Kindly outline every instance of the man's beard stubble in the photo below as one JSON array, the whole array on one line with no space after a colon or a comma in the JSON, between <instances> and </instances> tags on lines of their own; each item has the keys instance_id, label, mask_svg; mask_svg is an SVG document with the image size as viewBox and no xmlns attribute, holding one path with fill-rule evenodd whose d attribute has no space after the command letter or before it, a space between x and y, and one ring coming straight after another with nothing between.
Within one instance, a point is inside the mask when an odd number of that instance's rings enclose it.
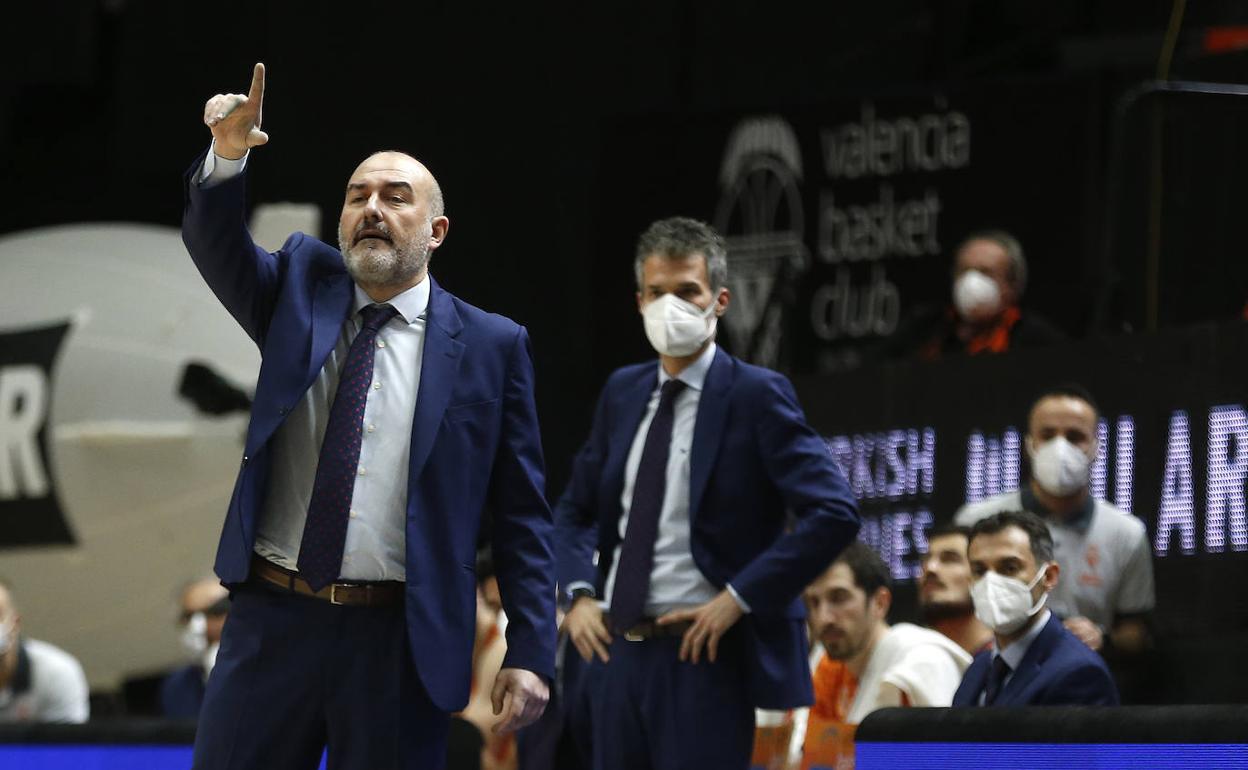
<instances>
[{"instance_id":1,"label":"man's beard stubble","mask_svg":"<svg viewBox=\"0 0 1248 770\"><path fill-rule=\"evenodd\" d=\"M389 250L373 248L361 244L350 245L344 237L340 225L338 233L339 245L347 271L355 282L362 286L392 287L408 284L425 270L429 261L430 251L427 240L416 237L400 241L394 239L393 233L380 222L367 228L381 231L391 238ZM356 229L356 234L366 228L362 221Z\"/></svg>"},{"instance_id":2,"label":"man's beard stubble","mask_svg":"<svg viewBox=\"0 0 1248 770\"><path fill-rule=\"evenodd\" d=\"M929 626L939 622L970 617L974 614L974 607L972 601L968 600L964 602L942 602L920 603L920 611L925 624Z\"/></svg>"}]
</instances>

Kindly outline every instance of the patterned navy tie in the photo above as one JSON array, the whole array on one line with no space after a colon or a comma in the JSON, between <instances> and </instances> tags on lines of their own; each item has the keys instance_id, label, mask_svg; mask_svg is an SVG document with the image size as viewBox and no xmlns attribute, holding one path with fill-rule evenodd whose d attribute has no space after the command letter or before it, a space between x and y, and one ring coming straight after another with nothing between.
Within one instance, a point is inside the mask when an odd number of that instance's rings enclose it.
<instances>
[{"instance_id":1,"label":"patterned navy tie","mask_svg":"<svg viewBox=\"0 0 1248 770\"><path fill-rule=\"evenodd\" d=\"M643 618L648 592L659 520L665 493L666 475L674 418L674 400L685 386L680 380L671 379L662 386L658 407L649 427L634 483L634 488L625 536L616 573L610 608L610 620L616 631L625 632Z\"/></svg>"},{"instance_id":2,"label":"patterned navy tie","mask_svg":"<svg viewBox=\"0 0 1248 770\"><path fill-rule=\"evenodd\" d=\"M992 666L986 686L984 705L993 705L999 696L1005 681L1011 671L1011 667L1005 662L1001 656L997 654L992 661Z\"/></svg>"},{"instance_id":3,"label":"patterned navy tie","mask_svg":"<svg viewBox=\"0 0 1248 770\"><path fill-rule=\"evenodd\" d=\"M336 580L340 573L350 508L362 442L362 422L374 368L375 340L379 329L398 312L390 305L371 305L360 310L364 324L350 346L330 411L320 454L297 563L300 575L316 591Z\"/></svg>"}]
</instances>

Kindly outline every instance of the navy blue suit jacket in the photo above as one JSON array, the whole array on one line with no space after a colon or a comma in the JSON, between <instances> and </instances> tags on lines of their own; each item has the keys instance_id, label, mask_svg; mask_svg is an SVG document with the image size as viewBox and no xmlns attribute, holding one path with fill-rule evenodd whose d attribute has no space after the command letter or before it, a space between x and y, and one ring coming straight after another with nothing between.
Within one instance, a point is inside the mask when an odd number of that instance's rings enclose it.
<instances>
[{"instance_id":1,"label":"navy blue suit jacket","mask_svg":"<svg viewBox=\"0 0 1248 770\"><path fill-rule=\"evenodd\" d=\"M856 535L859 525L855 499L824 441L806 422L789 380L778 373L745 363L717 349L700 397L691 450L690 524L692 553L696 566L713 585L722 589L729 581L753 611L742 618L747 648L749 690L757 707L782 709L813 702L801 592ZM628 453L658 379L658 361L621 368L610 376L599 399L590 435L575 459L571 481L555 510L560 584L566 586L581 580L595 585L600 595L620 538L621 498ZM595 548L600 555L596 570L591 560ZM791 528L785 526L788 512L794 514Z\"/></svg>"},{"instance_id":2,"label":"navy blue suit jacket","mask_svg":"<svg viewBox=\"0 0 1248 770\"><path fill-rule=\"evenodd\" d=\"M544 465L533 393L534 374L527 331L507 318L481 311L446 292L431 279L420 383L411 440L406 519L406 613L414 665L433 702L449 712L464 707L469 693L476 610L475 551L483 514L491 512L496 568L508 621L505 665L553 677L556 630L552 516L544 491ZM259 512L266 496L274 433L318 376L352 306L353 286L339 251L304 233L294 234L272 255L253 243L245 227L244 174L205 189L190 180L202 164L202 155L187 173L183 239L199 271L222 303L261 349L262 361L240 470L226 516L215 564L216 572L227 585L247 579Z\"/></svg>"},{"instance_id":3,"label":"navy blue suit jacket","mask_svg":"<svg viewBox=\"0 0 1248 770\"><path fill-rule=\"evenodd\" d=\"M1056 615L1051 615L1047 623L1025 654L1017 670L1013 673L993 705L998 706L1050 705L1119 705L1119 696L1113 678L1101 657L1068 631ZM991 670L992 650L978 653L953 698L952 706L976 706L984 690Z\"/></svg>"}]
</instances>

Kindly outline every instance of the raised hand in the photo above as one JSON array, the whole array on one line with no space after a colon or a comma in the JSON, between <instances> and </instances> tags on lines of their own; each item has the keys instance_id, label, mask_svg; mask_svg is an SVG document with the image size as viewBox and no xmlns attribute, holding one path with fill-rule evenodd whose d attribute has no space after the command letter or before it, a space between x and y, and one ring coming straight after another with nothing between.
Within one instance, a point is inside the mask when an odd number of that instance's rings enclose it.
<instances>
[{"instance_id":1,"label":"raised hand","mask_svg":"<svg viewBox=\"0 0 1248 770\"><path fill-rule=\"evenodd\" d=\"M218 94L207 101L204 111L204 122L211 130L215 144L214 152L223 158L236 159L243 157L250 148L267 143L269 137L261 128L265 73L265 66L258 62L254 68L252 81L247 95L235 94Z\"/></svg>"}]
</instances>

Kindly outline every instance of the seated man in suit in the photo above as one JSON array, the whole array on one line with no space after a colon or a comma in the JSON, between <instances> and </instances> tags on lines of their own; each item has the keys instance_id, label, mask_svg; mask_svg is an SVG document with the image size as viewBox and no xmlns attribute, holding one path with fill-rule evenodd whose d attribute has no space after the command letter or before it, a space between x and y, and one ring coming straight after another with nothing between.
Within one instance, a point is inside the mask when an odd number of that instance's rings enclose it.
<instances>
[{"instance_id":1,"label":"seated man in suit","mask_svg":"<svg viewBox=\"0 0 1248 770\"><path fill-rule=\"evenodd\" d=\"M785 709L812 701L800 591L853 539L860 525L851 491L820 435L807 424L790 382L780 374L736 360L714 344L717 320L728 308L726 247L723 238L705 223L684 217L657 221L639 238L634 261L640 319L659 359L616 370L603 388L588 440L576 458L569 487L556 507L559 583L574 597L563 628L589 668L593 764L595 770L744 769L749 765L755 708Z\"/></svg>"},{"instance_id":2,"label":"seated man in suit","mask_svg":"<svg viewBox=\"0 0 1248 770\"><path fill-rule=\"evenodd\" d=\"M222 632L229 609L228 591L215 577L191 581L182 591L180 621L182 642L192 661L170 672L161 684L160 699L162 716L173 719L197 719L202 705L207 680L216 660Z\"/></svg>"},{"instance_id":3,"label":"seated man in suit","mask_svg":"<svg viewBox=\"0 0 1248 770\"><path fill-rule=\"evenodd\" d=\"M970 533L969 558L975 582L971 590L977 617L994 632L993 648L977 655L954 697L953 706L1000 705L1118 705L1119 695L1112 677L1102 658L1072 634L1045 605L1061 574L1054 557L1053 541L1044 520L1029 512L1001 512L976 522Z\"/></svg>"}]
</instances>

